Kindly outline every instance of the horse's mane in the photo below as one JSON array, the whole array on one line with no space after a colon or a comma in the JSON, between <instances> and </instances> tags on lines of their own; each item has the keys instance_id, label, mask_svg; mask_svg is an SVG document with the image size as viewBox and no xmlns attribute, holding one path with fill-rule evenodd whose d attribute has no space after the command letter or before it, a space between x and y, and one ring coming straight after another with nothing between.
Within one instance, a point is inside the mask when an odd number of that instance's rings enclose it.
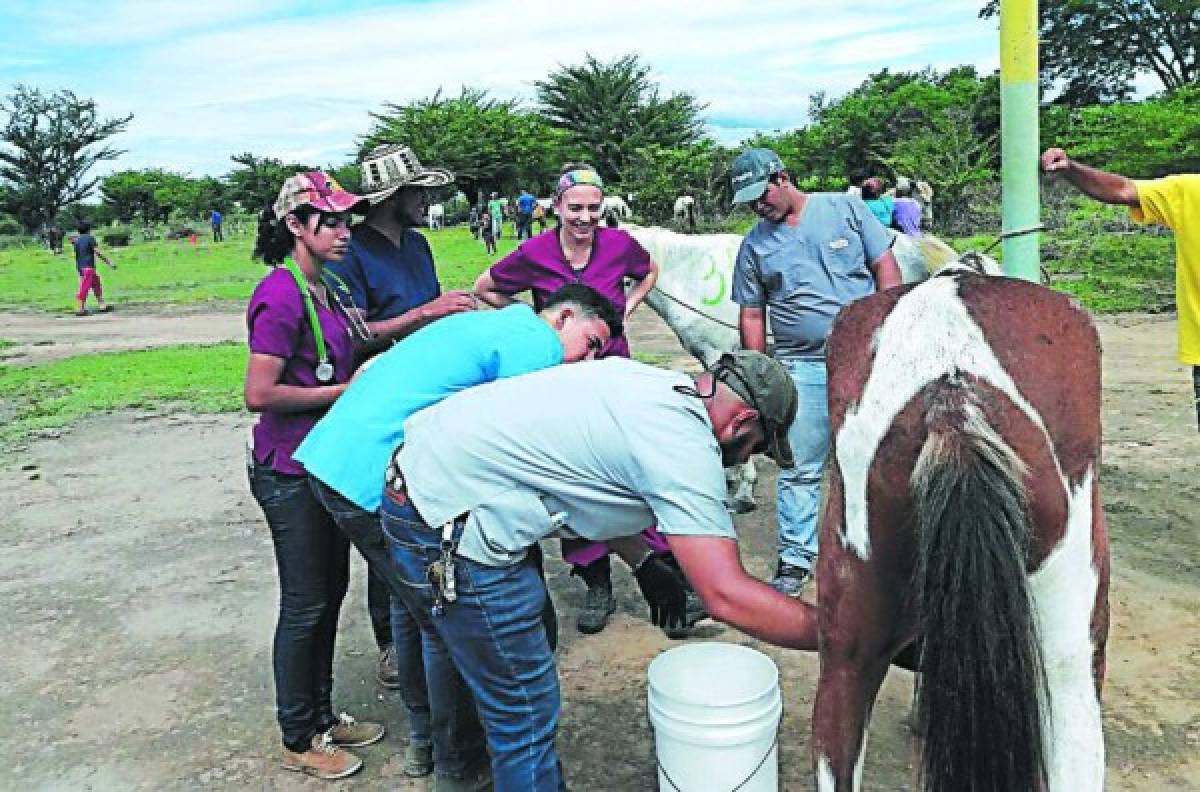
<instances>
[{"instance_id":1,"label":"horse's mane","mask_svg":"<svg viewBox=\"0 0 1200 792\"><path fill-rule=\"evenodd\" d=\"M918 240L918 248L927 265L928 273L933 274L950 264L956 262L959 258L959 254L951 247L933 235L925 234Z\"/></svg>"}]
</instances>

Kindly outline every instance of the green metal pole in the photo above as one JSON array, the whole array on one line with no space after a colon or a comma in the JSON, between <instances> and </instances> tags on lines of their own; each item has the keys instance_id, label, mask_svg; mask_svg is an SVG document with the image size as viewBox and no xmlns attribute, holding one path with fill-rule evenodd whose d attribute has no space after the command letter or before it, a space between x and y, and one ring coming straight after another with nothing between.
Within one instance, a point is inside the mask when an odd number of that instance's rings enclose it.
<instances>
[{"instance_id":1,"label":"green metal pole","mask_svg":"<svg viewBox=\"0 0 1200 792\"><path fill-rule=\"evenodd\" d=\"M1009 234L1036 227L1040 221L1040 207L1038 173L1039 144L1038 119L1038 0L1000 0L1000 62L1002 133L1002 221L1004 234ZM1037 232L1014 236L1006 236L1003 241L1003 267L1005 274L1035 282L1040 281L1039 240Z\"/></svg>"}]
</instances>

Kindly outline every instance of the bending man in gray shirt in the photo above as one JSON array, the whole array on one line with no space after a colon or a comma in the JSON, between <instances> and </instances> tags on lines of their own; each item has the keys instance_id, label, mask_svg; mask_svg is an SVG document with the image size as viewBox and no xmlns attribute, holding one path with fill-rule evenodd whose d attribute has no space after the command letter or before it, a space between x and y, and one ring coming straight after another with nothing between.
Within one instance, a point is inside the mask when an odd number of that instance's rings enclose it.
<instances>
[{"instance_id":1,"label":"bending man in gray shirt","mask_svg":"<svg viewBox=\"0 0 1200 792\"><path fill-rule=\"evenodd\" d=\"M786 647L816 649L816 611L811 605L786 597L749 575L741 565L735 531L725 505L724 466L746 461L753 452L770 452L784 466L792 459L785 432L796 411L795 389L785 368L760 353L746 351L727 356L711 371L693 378L619 358L559 367L470 389L417 414L405 424L406 439L389 468L382 509L384 529L425 638L447 652L475 695L488 740L496 792L558 791L562 779L554 746L559 709L558 679L540 618L545 588L526 552L536 541L555 535L610 542L641 582L646 550L637 537L646 524L657 523L681 567L712 616L761 639Z\"/></svg>"}]
</instances>

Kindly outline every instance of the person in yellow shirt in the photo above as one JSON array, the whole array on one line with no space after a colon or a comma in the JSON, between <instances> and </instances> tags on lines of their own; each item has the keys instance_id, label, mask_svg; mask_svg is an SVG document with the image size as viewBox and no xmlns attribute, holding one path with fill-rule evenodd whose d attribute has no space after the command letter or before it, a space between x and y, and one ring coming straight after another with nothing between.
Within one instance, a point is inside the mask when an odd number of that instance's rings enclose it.
<instances>
[{"instance_id":1,"label":"person in yellow shirt","mask_svg":"<svg viewBox=\"0 0 1200 792\"><path fill-rule=\"evenodd\" d=\"M1175 174L1152 180L1136 180L1090 167L1071 159L1062 148L1050 148L1041 155L1041 165L1044 172L1063 175L1068 182L1088 196L1106 203L1128 206L1135 222L1162 225L1174 231L1176 242L1176 296L1180 361L1192 367L1198 426L1200 426L1200 173Z\"/></svg>"}]
</instances>

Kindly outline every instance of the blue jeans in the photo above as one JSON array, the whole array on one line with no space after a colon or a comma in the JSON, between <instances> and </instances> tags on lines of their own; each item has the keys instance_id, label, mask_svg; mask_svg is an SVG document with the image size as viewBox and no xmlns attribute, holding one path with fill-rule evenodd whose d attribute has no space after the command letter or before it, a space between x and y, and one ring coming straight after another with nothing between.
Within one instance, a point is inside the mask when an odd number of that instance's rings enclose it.
<instances>
[{"instance_id":1,"label":"blue jeans","mask_svg":"<svg viewBox=\"0 0 1200 792\"><path fill-rule=\"evenodd\" d=\"M798 405L796 416L788 431L788 439L795 456L795 467L789 470L781 469L777 481L777 506L779 530L778 554L781 561L811 570L818 553L818 514L824 468L829 447L829 421L825 360L807 360L781 361L790 374L797 391Z\"/></svg>"},{"instance_id":2,"label":"blue jeans","mask_svg":"<svg viewBox=\"0 0 1200 792\"><path fill-rule=\"evenodd\" d=\"M401 600L400 593L404 585L393 562L378 514L366 511L317 479L312 478L313 491L343 532L362 554L372 572L387 585L391 596L391 631L397 656L402 698L409 719L409 740L414 743L432 746L436 774L464 777L485 757L483 731L468 688L444 655L426 653L420 629L408 606Z\"/></svg>"},{"instance_id":3,"label":"blue jeans","mask_svg":"<svg viewBox=\"0 0 1200 792\"><path fill-rule=\"evenodd\" d=\"M440 533L427 526L411 503L399 504L385 497L381 511L385 535L405 586L404 597L419 622L428 652L447 655L472 690L486 731L496 792L556 792L564 788L555 742L560 706L558 678L543 619L547 594L534 556L508 567L490 567L456 556L457 599L434 614L434 593L426 575L430 564L441 558Z\"/></svg>"},{"instance_id":4,"label":"blue jeans","mask_svg":"<svg viewBox=\"0 0 1200 792\"><path fill-rule=\"evenodd\" d=\"M280 586L280 608L274 636L273 661L277 714L285 748L298 753L309 750L312 738L337 722L331 700L333 684L332 670L338 615L348 585L349 543L314 495L307 477L282 474L254 462L248 470L251 491L267 519L274 546Z\"/></svg>"}]
</instances>

